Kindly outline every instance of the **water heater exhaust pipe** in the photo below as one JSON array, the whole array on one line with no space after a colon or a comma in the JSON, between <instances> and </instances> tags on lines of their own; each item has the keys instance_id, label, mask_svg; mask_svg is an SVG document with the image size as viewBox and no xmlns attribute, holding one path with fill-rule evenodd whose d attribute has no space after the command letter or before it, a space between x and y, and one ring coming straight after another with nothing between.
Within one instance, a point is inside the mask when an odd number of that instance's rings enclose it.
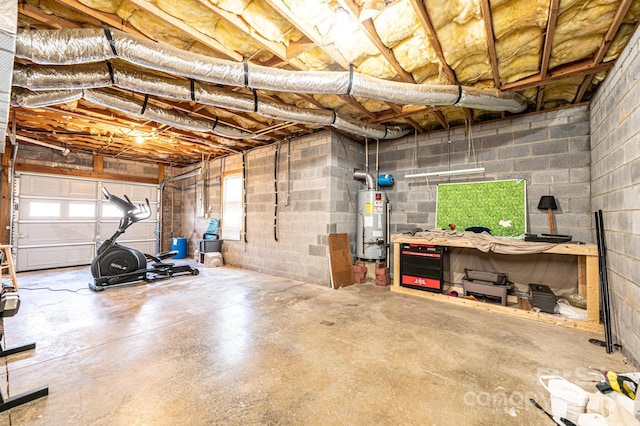
<instances>
[{"instance_id":1,"label":"water heater exhaust pipe","mask_svg":"<svg viewBox=\"0 0 640 426\"><path fill-rule=\"evenodd\" d=\"M371 190L375 190L376 189L375 185L374 180L371 174L361 171L355 170L353 175L354 179L362 180L366 180L367 185L367 189Z\"/></svg>"}]
</instances>

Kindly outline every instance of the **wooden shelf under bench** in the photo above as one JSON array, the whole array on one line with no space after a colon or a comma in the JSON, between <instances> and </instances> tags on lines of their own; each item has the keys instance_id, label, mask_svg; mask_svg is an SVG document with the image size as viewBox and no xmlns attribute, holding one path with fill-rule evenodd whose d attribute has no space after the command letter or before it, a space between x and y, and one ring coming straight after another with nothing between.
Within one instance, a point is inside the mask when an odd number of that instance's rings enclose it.
<instances>
[{"instance_id":1,"label":"wooden shelf under bench","mask_svg":"<svg viewBox=\"0 0 640 426\"><path fill-rule=\"evenodd\" d=\"M541 253L548 254L573 255L577 257L578 273L578 293L586 298L587 304L587 321L567 319L559 315L528 311L509 306L505 306L444 295L400 286L400 244L404 243L423 244L461 248L475 248L468 240L440 238L427 239L410 237L399 237L394 240L394 275L391 291L449 303L455 303L480 309L567 327L604 334L604 329L599 320L600 314L598 249L596 245L590 244L559 244ZM526 256L526 254L515 254L509 256Z\"/></svg>"}]
</instances>

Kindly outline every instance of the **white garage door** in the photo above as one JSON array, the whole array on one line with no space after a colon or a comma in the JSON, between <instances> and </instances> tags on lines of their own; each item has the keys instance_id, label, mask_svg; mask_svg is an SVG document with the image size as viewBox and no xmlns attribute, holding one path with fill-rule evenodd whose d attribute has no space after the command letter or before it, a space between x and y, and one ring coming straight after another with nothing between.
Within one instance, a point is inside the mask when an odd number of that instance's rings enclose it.
<instances>
[{"instance_id":1,"label":"white garage door","mask_svg":"<svg viewBox=\"0 0 640 426\"><path fill-rule=\"evenodd\" d=\"M86 265L90 264L100 243L110 237L117 228L121 212L107 201L102 194L102 187L106 187L112 194L121 197L126 194L133 202L144 202L145 198L149 199L152 210L151 218L135 224L123 235L117 241L147 253L154 253L156 244L158 185L151 185L81 179L36 174L18 173L16 177L14 187L14 210L12 234L16 257L16 271L25 271L49 268Z\"/></svg>"}]
</instances>

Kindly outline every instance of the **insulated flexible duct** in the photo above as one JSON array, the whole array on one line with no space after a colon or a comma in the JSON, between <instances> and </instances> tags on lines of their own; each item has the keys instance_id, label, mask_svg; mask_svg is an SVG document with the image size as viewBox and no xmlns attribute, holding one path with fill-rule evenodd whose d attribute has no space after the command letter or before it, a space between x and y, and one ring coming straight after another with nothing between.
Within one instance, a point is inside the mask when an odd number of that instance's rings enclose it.
<instances>
[{"instance_id":1,"label":"insulated flexible duct","mask_svg":"<svg viewBox=\"0 0 640 426\"><path fill-rule=\"evenodd\" d=\"M18 6L17 2L3 1L0 4L0 74L3 78L0 78L0 154L5 152L5 145L6 131L9 120L9 103L10 99L9 94L11 90L11 73L13 68L18 16Z\"/></svg>"},{"instance_id":2,"label":"insulated flexible duct","mask_svg":"<svg viewBox=\"0 0 640 426\"><path fill-rule=\"evenodd\" d=\"M343 117L331 110L325 109L307 109L245 94L233 93L210 84L183 80L142 72L129 66L117 64L98 63L59 67L27 66L16 64L13 74L13 85L36 91L56 89L81 89L106 87L111 85L124 89L181 101L195 101L202 104L248 112L255 112L263 116L289 122L326 126L330 126L354 134L379 139L393 139L406 135L411 129L407 127L392 126L363 122Z\"/></svg>"},{"instance_id":3,"label":"insulated flexible duct","mask_svg":"<svg viewBox=\"0 0 640 426\"><path fill-rule=\"evenodd\" d=\"M100 89L48 91L32 92L22 89L13 89L11 96L11 105L20 107L35 108L59 104L83 98L92 103L134 115L141 115L153 121L184 130L208 133L231 139L244 139L271 140L267 136L259 135L234 128L217 122L186 115L156 107L139 100L125 97L119 94Z\"/></svg>"},{"instance_id":4,"label":"insulated flexible duct","mask_svg":"<svg viewBox=\"0 0 640 426\"><path fill-rule=\"evenodd\" d=\"M246 62L242 63L214 58L181 50L165 44L155 42L114 29L65 29L61 30L20 30L16 38L16 56L41 64L62 65L89 63L118 58L140 66L211 83L276 91L343 95L348 94L392 103L422 105L452 105L496 111L522 112L526 107L526 101L516 93L477 89L452 85L440 86L395 82L368 76L355 72L315 71L293 71L260 66Z\"/></svg>"}]
</instances>

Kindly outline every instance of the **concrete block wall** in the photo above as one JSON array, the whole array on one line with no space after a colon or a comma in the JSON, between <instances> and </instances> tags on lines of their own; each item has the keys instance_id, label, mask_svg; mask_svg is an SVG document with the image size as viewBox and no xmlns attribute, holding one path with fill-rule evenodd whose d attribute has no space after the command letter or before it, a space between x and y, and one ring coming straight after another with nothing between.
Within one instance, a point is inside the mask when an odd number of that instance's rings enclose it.
<instances>
[{"instance_id":1,"label":"concrete block wall","mask_svg":"<svg viewBox=\"0 0 640 426\"><path fill-rule=\"evenodd\" d=\"M353 169L363 167L362 145L329 131L325 131L296 139L251 150L246 155L247 218L246 243L242 237L240 241L224 240L222 246L224 260L228 264L293 279L330 286L330 277L328 251L328 233L349 232L354 247L355 215L349 202L347 186L352 194L356 194L360 184L352 178ZM242 155L235 154L210 163L206 186L209 205L209 216L220 218L220 175L235 170L242 170ZM190 249L195 247L196 241L205 230L209 218L196 218L193 214L195 207L195 182L189 178L182 186L182 233L190 238ZM274 176L277 146L279 151L278 170L278 187L277 242L274 233L275 201L275 187Z\"/></svg>"},{"instance_id":2,"label":"concrete block wall","mask_svg":"<svg viewBox=\"0 0 640 426\"><path fill-rule=\"evenodd\" d=\"M381 142L379 155L380 173L392 173L395 180L394 186L386 190L392 206L391 225L392 234L413 228L433 229L435 225L437 184L510 179L526 179L528 231L534 233L549 233L547 212L536 209L541 195L555 195L559 208L554 214L556 233L573 235L574 240L592 242L590 203L590 181L589 110L586 105L562 110L473 125L468 129L460 128L452 129L449 135L444 131L418 136L411 135L399 140ZM404 178L406 174L471 168L485 166L485 174L450 177ZM375 164L375 153L370 151L370 163Z\"/></svg>"},{"instance_id":3,"label":"concrete block wall","mask_svg":"<svg viewBox=\"0 0 640 426\"><path fill-rule=\"evenodd\" d=\"M119 174L127 176L134 176L148 178L158 178L158 165L156 164L145 163L108 157L103 157L103 172L108 173Z\"/></svg>"},{"instance_id":4,"label":"concrete block wall","mask_svg":"<svg viewBox=\"0 0 640 426\"><path fill-rule=\"evenodd\" d=\"M356 180L352 177L354 170L365 171L365 161L363 145L337 133L332 133L332 158L330 184L331 192L331 208L330 225L327 233L348 233L352 256L355 260L356 244L357 197L358 190L367 189L364 181Z\"/></svg>"},{"instance_id":5,"label":"concrete block wall","mask_svg":"<svg viewBox=\"0 0 640 426\"><path fill-rule=\"evenodd\" d=\"M591 140L592 164L592 211L602 210L607 251L608 273L613 319L612 323L616 342L622 345L624 354L640 369L640 101L640 32L636 31L610 73L599 89L592 102L591 122L592 134Z\"/></svg>"},{"instance_id":6,"label":"concrete block wall","mask_svg":"<svg viewBox=\"0 0 640 426\"><path fill-rule=\"evenodd\" d=\"M94 156L91 154L73 152L64 157L60 151L38 146L19 144L16 160L17 164L44 166L70 170L93 171ZM109 157L103 157L103 172L111 174L117 174L125 176L136 176L148 178L157 178L158 174L158 164L143 163Z\"/></svg>"},{"instance_id":7,"label":"concrete block wall","mask_svg":"<svg viewBox=\"0 0 640 426\"><path fill-rule=\"evenodd\" d=\"M16 164L34 165L61 168L74 170L93 171L93 155L81 153L71 153L64 157L60 151L38 146L19 144L16 160Z\"/></svg>"}]
</instances>

